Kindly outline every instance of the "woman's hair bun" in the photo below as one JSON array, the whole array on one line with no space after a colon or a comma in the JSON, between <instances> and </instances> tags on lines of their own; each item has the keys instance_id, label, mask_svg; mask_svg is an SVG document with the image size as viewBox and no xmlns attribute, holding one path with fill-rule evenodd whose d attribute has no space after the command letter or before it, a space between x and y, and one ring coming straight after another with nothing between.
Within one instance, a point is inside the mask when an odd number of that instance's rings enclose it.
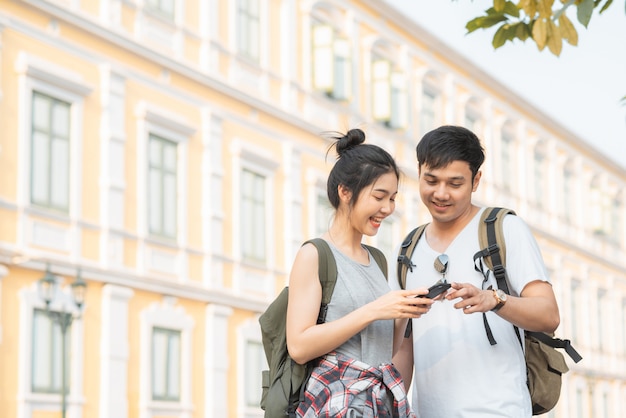
<instances>
[{"instance_id":1,"label":"woman's hair bun","mask_svg":"<svg viewBox=\"0 0 626 418\"><path fill-rule=\"evenodd\" d=\"M365 133L360 129L357 128L349 130L344 136L336 138L338 139L336 146L336 151L340 157L344 152L357 146L361 144L365 141Z\"/></svg>"}]
</instances>

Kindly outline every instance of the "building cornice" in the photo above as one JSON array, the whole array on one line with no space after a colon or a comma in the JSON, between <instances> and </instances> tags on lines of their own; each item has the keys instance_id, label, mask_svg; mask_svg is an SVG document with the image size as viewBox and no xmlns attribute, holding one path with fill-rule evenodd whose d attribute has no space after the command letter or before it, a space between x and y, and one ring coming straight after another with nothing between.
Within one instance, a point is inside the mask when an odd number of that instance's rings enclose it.
<instances>
[{"instance_id":1,"label":"building cornice","mask_svg":"<svg viewBox=\"0 0 626 418\"><path fill-rule=\"evenodd\" d=\"M551 131L582 151L601 164L604 169L608 169L621 176L626 175L626 168L621 165L594 147L570 130L506 86L428 31L416 22L384 1L374 0L361 0L365 5L378 13L381 19L387 20L404 29L411 38L419 39L428 50L437 51L436 57L441 61L448 61L456 67L461 68L467 73L467 77L490 87L490 94L501 97L503 102L515 107L519 108L520 112L528 115L546 130Z\"/></svg>"}]
</instances>

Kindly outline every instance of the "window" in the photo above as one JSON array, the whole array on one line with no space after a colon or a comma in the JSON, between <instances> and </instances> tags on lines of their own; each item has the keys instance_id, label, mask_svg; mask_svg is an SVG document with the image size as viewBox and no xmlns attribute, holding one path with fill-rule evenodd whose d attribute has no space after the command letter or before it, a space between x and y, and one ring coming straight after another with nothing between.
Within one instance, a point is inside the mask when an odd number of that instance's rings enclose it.
<instances>
[{"instance_id":1,"label":"window","mask_svg":"<svg viewBox=\"0 0 626 418\"><path fill-rule=\"evenodd\" d=\"M609 196L602 188L601 180L600 176L595 176L591 181L589 198L590 222L592 226L592 232L597 235L603 237L609 235L608 202Z\"/></svg>"},{"instance_id":2,"label":"window","mask_svg":"<svg viewBox=\"0 0 626 418\"><path fill-rule=\"evenodd\" d=\"M464 125L465 127L478 135L479 133L478 131L480 127L479 125L481 112L480 111L480 104L477 99L473 99L467 102L465 107L464 118Z\"/></svg>"},{"instance_id":3,"label":"window","mask_svg":"<svg viewBox=\"0 0 626 418\"><path fill-rule=\"evenodd\" d=\"M237 5L237 47L240 54L258 63L260 55L260 49L259 40L261 35L260 30L260 12L258 0L238 0Z\"/></svg>"},{"instance_id":4,"label":"window","mask_svg":"<svg viewBox=\"0 0 626 418\"><path fill-rule=\"evenodd\" d=\"M260 341L252 340L247 340L245 343L245 363L246 377L244 382L245 388L245 401L247 407L257 408L260 403L262 391L261 388L261 371L266 368L266 361L262 343Z\"/></svg>"},{"instance_id":5,"label":"window","mask_svg":"<svg viewBox=\"0 0 626 418\"><path fill-rule=\"evenodd\" d=\"M513 174L515 171L513 155L514 137L510 129L504 128L502 129L502 133L500 151L500 181L504 190L508 191L512 190L512 182L514 177Z\"/></svg>"},{"instance_id":6,"label":"window","mask_svg":"<svg viewBox=\"0 0 626 418\"><path fill-rule=\"evenodd\" d=\"M70 104L46 95L33 91L32 96L31 169L31 188L30 199L33 204L69 213L69 185L70 135Z\"/></svg>"},{"instance_id":7,"label":"window","mask_svg":"<svg viewBox=\"0 0 626 418\"><path fill-rule=\"evenodd\" d=\"M602 401L603 417L606 418L611 418L610 409L609 395L607 392L603 392L602 395Z\"/></svg>"},{"instance_id":8,"label":"window","mask_svg":"<svg viewBox=\"0 0 626 418\"><path fill-rule=\"evenodd\" d=\"M618 194L613 200L612 205L610 211L610 224L609 229L611 237L616 244L619 244L623 236L621 232L622 230L622 225L621 216L623 216L624 212L621 195Z\"/></svg>"},{"instance_id":9,"label":"window","mask_svg":"<svg viewBox=\"0 0 626 418\"><path fill-rule=\"evenodd\" d=\"M328 96L338 100L344 100L349 99L351 91L351 78L350 45L348 40L340 37L330 25L326 24L317 23L313 25L312 33L313 45L312 57L313 67L313 85L316 90L326 93Z\"/></svg>"},{"instance_id":10,"label":"window","mask_svg":"<svg viewBox=\"0 0 626 418\"><path fill-rule=\"evenodd\" d=\"M375 57L372 62L372 97L373 115L374 119L383 122L389 127L393 129L398 129L406 126L407 118L407 93L405 84L404 75L400 72L392 70L392 63L388 59Z\"/></svg>"},{"instance_id":11,"label":"window","mask_svg":"<svg viewBox=\"0 0 626 418\"><path fill-rule=\"evenodd\" d=\"M596 314L596 318L598 337L598 347L600 351L604 351L606 346L607 332L607 325L608 317L604 311L608 308L607 304L609 303L606 290L601 289L597 291L596 308L597 306Z\"/></svg>"},{"instance_id":12,"label":"window","mask_svg":"<svg viewBox=\"0 0 626 418\"><path fill-rule=\"evenodd\" d=\"M393 239L393 222L391 218L387 218L382 223L377 234L377 246L385 255L388 260L396 260L392 253L393 253L395 243Z\"/></svg>"},{"instance_id":13,"label":"window","mask_svg":"<svg viewBox=\"0 0 626 418\"><path fill-rule=\"evenodd\" d=\"M563 172L563 177L562 212L566 221L572 224L573 216L572 212L575 207L573 200L573 193L576 188L574 183L575 179L573 171L569 165L565 165Z\"/></svg>"},{"instance_id":14,"label":"window","mask_svg":"<svg viewBox=\"0 0 626 418\"><path fill-rule=\"evenodd\" d=\"M180 398L181 356L181 331L155 327L152 336L152 400L178 401Z\"/></svg>"},{"instance_id":15,"label":"window","mask_svg":"<svg viewBox=\"0 0 626 418\"><path fill-rule=\"evenodd\" d=\"M266 254L265 250L266 244L266 216L265 185L266 181L265 177L248 169L244 169L242 173L242 180L241 191L242 189L241 204L242 246L244 259L249 261L266 262Z\"/></svg>"},{"instance_id":16,"label":"window","mask_svg":"<svg viewBox=\"0 0 626 418\"><path fill-rule=\"evenodd\" d=\"M175 13L175 0L146 0L146 5L149 10L166 19L170 21L174 21Z\"/></svg>"},{"instance_id":17,"label":"window","mask_svg":"<svg viewBox=\"0 0 626 418\"><path fill-rule=\"evenodd\" d=\"M584 397L585 399L584 393L582 388L577 388L576 391L575 401L576 409L576 417L578 418L582 418L586 417L584 406L585 402Z\"/></svg>"},{"instance_id":18,"label":"window","mask_svg":"<svg viewBox=\"0 0 626 418\"><path fill-rule=\"evenodd\" d=\"M581 287L581 282L578 280L572 280L571 284L570 305L570 316L569 314L571 340L575 342L579 341L579 320L580 314L578 308L580 306L579 302Z\"/></svg>"},{"instance_id":19,"label":"window","mask_svg":"<svg viewBox=\"0 0 626 418\"><path fill-rule=\"evenodd\" d=\"M388 60L377 58L375 58L372 63L372 88L373 93L372 97L373 115L374 119L385 121L389 120L391 112L390 103L391 99L390 92L390 84L391 64Z\"/></svg>"},{"instance_id":20,"label":"window","mask_svg":"<svg viewBox=\"0 0 626 418\"><path fill-rule=\"evenodd\" d=\"M435 128L437 95L433 92L424 88L422 95L422 99L420 112L419 117L419 127L421 135L423 135Z\"/></svg>"},{"instance_id":21,"label":"window","mask_svg":"<svg viewBox=\"0 0 626 418\"><path fill-rule=\"evenodd\" d=\"M535 204L540 208L544 208L545 204L545 184L549 181L546 177L546 172L545 155L539 144L534 152L533 177L533 191Z\"/></svg>"},{"instance_id":22,"label":"window","mask_svg":"<svg viewBox=\"0 0 626 418\"><path fill-rule=\"evenodd\" d=\"M63 344L63 336L59 324L51 319L45 311L41 309L35 309L33 315L32 356L32 392L41 393L61 393L63 384L62 366L63 360L62 356L65 355L65 376L69 378L69 366L70 362L69 349L70 333L66 331L65 338L65 344ZM70 382L66 381L66 392ZM61 315L69 315L66 312ZM65 347L65 353L63 353Z\"/></svg>"},{"instance_id":23,"label":"window","mask_svg":"<svg viewBox=\"0 0 626 418\"><path fill-rule=\"evenodd\" d=\"M621 329L621 338L622 342L621 347L621 352L622 356L626 356L626 327L622 326ZM620 324L626 324L626 298L623 298L621 302L621 319Z\"/></svg>"},{"instance_id":24,"label":"window","mask_svg":"<svg viewBox=\"0 0 626 418\"><path fill-rule=\"evenodd\" d=\"M195 326L193 318L187 314L181 306L177 306L177 298L165 295L161 301L154 301L139 313L139 380L138 390L139 408L137 415L146 417L185 416L191 406L192 374L192 365L200 364L200 359L194 359L192 348L192 334Z\"/></svg>"},{"instance_id":25,"label":"window","mask_svg":"<svg viewBox=\"0 0 626 418\"><path fill-rule=\"evenodd\" d=\"M177 144L158 136L150 134L149 138L148 167L148 208L149 232L153 235L168 238L175 238L177 231L176 225L177 221Z\"/></svg>"},{"instance_id":26,"label":"window","mask_svg":"<svg viewBox=\"0 0 626 418\"><path fill-rule=\"evenodd\" d=\"M315 226L316 230L315 231L314 236L320 236L326 232L329 229L334 211L334 209L330 203L327 196L325 192L320 191L317 195L317 198L315 212Z\"/></svg>"}]
</instances>

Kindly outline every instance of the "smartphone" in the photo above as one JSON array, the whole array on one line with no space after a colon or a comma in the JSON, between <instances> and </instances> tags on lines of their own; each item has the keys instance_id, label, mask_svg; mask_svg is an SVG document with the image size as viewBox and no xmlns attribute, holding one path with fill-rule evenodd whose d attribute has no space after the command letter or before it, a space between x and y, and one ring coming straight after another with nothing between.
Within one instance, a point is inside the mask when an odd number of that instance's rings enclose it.
<instances>
[{"instance_id":1,"label":"smartphone","mask_svg":"<svg viewBox=\"0 0 626 418\"><path fill-rule=\"evenodd\" d=\"M428 294L424 295L419 295L415 297L421 297L433 299L441 294L451 287L451 283L437 283L433 285L427 290L429 290Z\"/></svg>"}]
</instances>

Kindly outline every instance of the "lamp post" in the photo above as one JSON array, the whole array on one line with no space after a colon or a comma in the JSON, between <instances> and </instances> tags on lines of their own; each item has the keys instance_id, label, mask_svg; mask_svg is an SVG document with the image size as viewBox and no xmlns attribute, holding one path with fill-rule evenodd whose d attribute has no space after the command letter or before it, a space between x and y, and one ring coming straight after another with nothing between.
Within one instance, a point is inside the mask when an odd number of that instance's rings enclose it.
<instances>
[{"instance_id":1,"label":"lamp post","mask_svg":"<svg viewBox=\"0 0 626 418\"><path fill-rule=\"evenodd\" d=\"M38 281L38 289L39 295L46 305L45 311L48 317L59 325L61 333L61 398L62 418L66 418L67 373L66 372L66 336L67 330L71 328L73 320L80 317L74 317L72 312L65 312L65 306L59 311L50 309L50 305L55 297L58 285L56 278L51 272L48 264L46 271L45 276ZM86 288L86 282L82 279L80 268L75 279L71 286L73 301L80 314L83 305Z\"/></svg>"}]
</instances>

